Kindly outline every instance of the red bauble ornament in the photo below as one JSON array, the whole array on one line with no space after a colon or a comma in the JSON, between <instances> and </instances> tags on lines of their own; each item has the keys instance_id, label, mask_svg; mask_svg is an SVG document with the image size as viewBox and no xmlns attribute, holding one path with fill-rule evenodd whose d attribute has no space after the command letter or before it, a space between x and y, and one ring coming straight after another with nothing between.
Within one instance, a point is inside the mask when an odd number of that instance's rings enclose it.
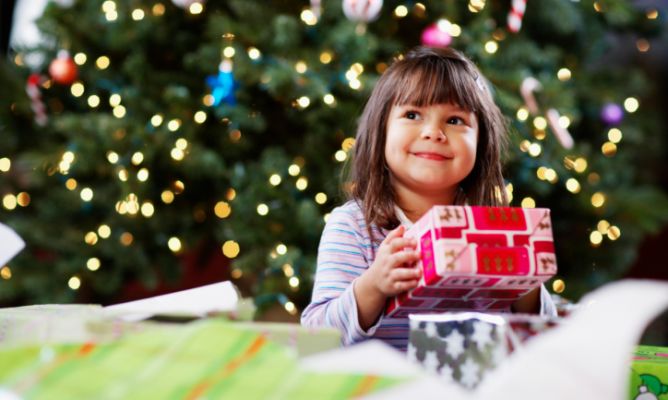
<instances>
[{"instance_id":1,"label":"red bauble ornament","mask_svg":"<svg viewBox=\"0 0 668 400\"><path fill-rule=\"evenodd\" d=\"M66 85L71 85L76 79L78 74L78 70L76 65L72 59L66 51L62 51L58 53L57 58L52 61L49 66L49 73L53 81L59 84Z\"/></svg>"}]
</instances>

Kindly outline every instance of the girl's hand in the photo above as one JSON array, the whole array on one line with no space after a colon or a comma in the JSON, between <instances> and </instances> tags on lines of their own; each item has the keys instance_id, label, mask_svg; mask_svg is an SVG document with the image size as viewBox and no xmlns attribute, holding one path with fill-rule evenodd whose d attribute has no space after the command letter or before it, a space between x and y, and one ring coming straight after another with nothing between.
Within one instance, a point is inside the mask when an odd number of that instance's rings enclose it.
<instances>
[{"instance_id":1,"label":"girl's hand","mask_svg":"<svg viewBox=\"0 0 668 400\"><path fill-rule=\"evenodd\" d=\"M420 257L419 253L416 249L417 243L414 238L407 238L403 237L405 230L404 226L399 226L388 234L379 247L374 262L365 274L374 288L385 297L390 297L414 288L418 285L421 275L421 269L416 264Z\"/></svg>"},{"instance_id":2,"label":"girl's hand","mask_svg":"<svg viewBox=\"0 0 668 400\"><path fill-rule=\"evenodd\" d=\"M387 298L398 294L417 286L421 275L421 269L415 265L419 258L419 254L416 250L416 240L412 238L404 238L403 235L405 230L403 226L399 226L388 234L379 247L374 262L357 280L353 288L358 310L358 318L360 326L365 331L374 325L383 312Z\"/></svg>"}]
</instances>

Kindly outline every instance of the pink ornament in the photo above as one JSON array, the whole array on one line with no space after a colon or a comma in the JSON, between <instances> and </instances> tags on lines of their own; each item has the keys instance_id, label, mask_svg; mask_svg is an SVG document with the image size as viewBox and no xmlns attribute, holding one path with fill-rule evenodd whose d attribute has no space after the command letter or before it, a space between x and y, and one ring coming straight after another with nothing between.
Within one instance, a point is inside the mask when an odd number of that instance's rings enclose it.
<instances>
[{"instance_id":1,"label":"pink ornament","mask_svg":"<svg viewBox=\"0 0 668 400\"><path fill-rule=\"evenodd\" d=\"M342 6L344 14L349 20L357 22L369 22L374 20L379 16L383 2L382 0L343 0Z\"/></svg>"},{"instance_id":2,"label":"pink ornament","mask_svg":"<svg viewBox=\"0 0 668 400\"><path fill-rule=\"evenodd\" d=\"M422 32L421 39L422 44L427 46L438 47L446 47L452 42L452 38L449 33L439 27L437 23L434 23L425 28L426 29Z\"/></svg>"}]
</instances>

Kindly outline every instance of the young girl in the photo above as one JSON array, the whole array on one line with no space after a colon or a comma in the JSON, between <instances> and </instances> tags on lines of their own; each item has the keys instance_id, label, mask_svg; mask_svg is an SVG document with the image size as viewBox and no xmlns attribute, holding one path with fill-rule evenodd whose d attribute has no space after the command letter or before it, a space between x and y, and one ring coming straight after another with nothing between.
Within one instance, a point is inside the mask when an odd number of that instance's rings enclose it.
<instances>
[{"instance_id":1,"label":"young girl","mask_svg":"<svg viewBox=\"0 0 668 400\"><path fill-rule=\"evenodd\" d=\"M312 301L300 318L304 326L331 326L341 330L343 344L348 345L370 338L379 338L399 348L407 347L408 321L382 318L387 299L417 286L421 276L421 269L415 265L419 258L415 240L403 236L406 229L434 205L468 204L495 206L507 204L503 182L500 157L506 134L504 120L480 73L471 61L455 50L420 47L412 51L389 67L379 80L368 101L359 122L350 177L350 200L331 213L321 237ZM556 314L547 291L541 287L513 304L512 311Z\"/></svg>"}]
</instances>

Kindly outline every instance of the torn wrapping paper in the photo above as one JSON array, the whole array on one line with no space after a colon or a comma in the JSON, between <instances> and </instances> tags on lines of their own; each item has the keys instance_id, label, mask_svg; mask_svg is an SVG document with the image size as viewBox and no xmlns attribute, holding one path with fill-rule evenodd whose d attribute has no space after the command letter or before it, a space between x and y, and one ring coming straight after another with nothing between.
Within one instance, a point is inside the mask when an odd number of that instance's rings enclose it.
<instances>
[{"instance_id":1,"label":"torn wrapping paper","mask_svg":"<svg viewBox=\"0 0 668 400\"><path fill-rule=\"evenodd\" d=\"M108 316L121 318L128 321L137 321L156 316L175 317L188 317L199 318L211 315L224 313L233 317L241 316L241 319L251 319L254 309L249 301L243 302L237 288L229 280L185 290L105 307L104 311Z\"/></svg>"},{"instance_id":2,"label":"torn wrapping paper","mask_svg":"<svg viewBox=\"0 0 668 400\"><path fill-rule=\"evenodd\" d=\"M387 318L406 318L409 314L416 313L462 310L506 311L512 303L556 274L557 269L553 243L549 210L540 208L528 209L508 207L452 206L436 206L431 209L406 232L404 236L416 238L421 256L419 263L423 272L420 284L415 288L389 300L385 312Z\"/></svg>"},{"instance_id":3,"label":"torn wrapping paper","mask_svg":"<svg viewBox=\"0 0 668 400\"><path fill-rule=\"evenodd\" d=\"M0 223L0 267L3 266L24 248L25 242L10 228L5 225Z\"/></svg>"},{"instance_id":4,"label":"torn wrapping paper","mask_svg":"<svg viewBox=\"0 0 668 400\"><path fill-rule=\"evenodd\" d=\"M109 319L104 316L101 307L97 305L35 305L29 306L0 309L0 348L16 347L41 344L42 345L80 343L93 340L103 342L113 340L118 338L128 331L136 331L142 328L134 326L119 320Z\"/></svg>"}]
</instances>

